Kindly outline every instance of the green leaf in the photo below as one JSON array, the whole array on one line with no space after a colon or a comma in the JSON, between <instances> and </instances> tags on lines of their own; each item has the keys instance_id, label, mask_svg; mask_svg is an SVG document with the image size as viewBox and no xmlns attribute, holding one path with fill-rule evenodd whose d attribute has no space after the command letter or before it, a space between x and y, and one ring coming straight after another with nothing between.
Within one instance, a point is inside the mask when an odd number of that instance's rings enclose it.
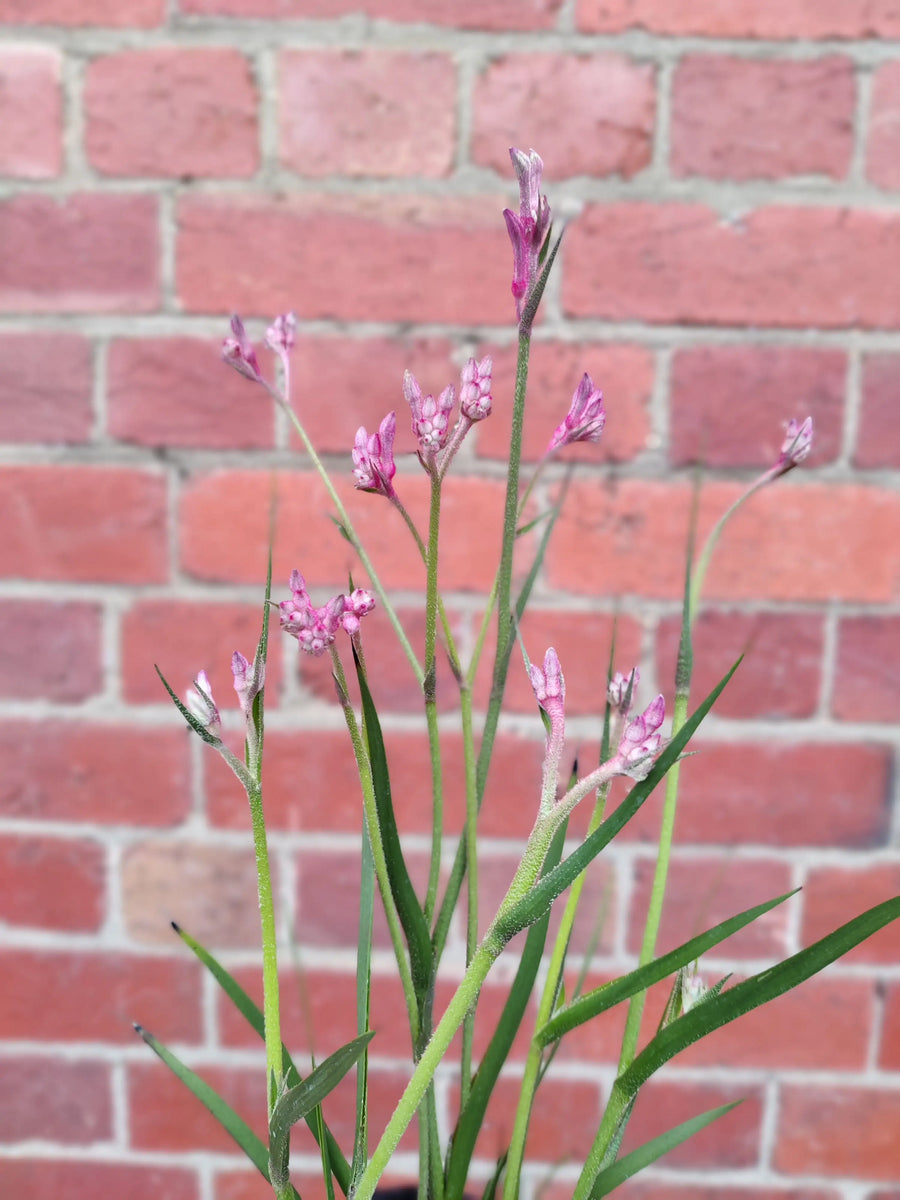
<instances>
[{"instance_id":1,"label":"green leaf","mask_svg":"<svg viewBox=\"0 0 900 1200\"><path fill-rule=\"evenodd\" d=\"M263 1012L230 973L199 943L176 923L172 922L173 929L212 975L237 1009L261 1039L265 1037ZM336 1178L344 1194L348 1194L350 1183L350 1167L330 1130L325 1124L325 1135L328 1145L329 1158ZM302 1080L302 1075L297 1069L287 1048L282 1044L283 1059L285 1068L285 1078L290 1082ZM318 1140L316 1123L309 1121L308 1125L314 1137Z\"/></svg>"},{"instance_id":2,"label":"green leaf","mask_svg":"<svg viewBox=\"0 0 900 1200\"><path fill-rule=\"evenodd\" d=\"M793 891L751 908L715 926L648 964L579 997L560 1010L537 1032L536 1037L543 1047L617 1004L677 971L698 958L716 945L797 893Z\"/></svg>"},{"instance_id":3,"label":"green leaf","mask_svg":"<svg viewBox=\"0 0 900 1200\"><path fill-rule=\"evenodd\" d=\"M496 1195L499 1182L506 1165L508 1155L505 1152L498 1160L493 1174L484 1189L482 1200L495 1200Z\"/></svg>"},{"instance_id":4,"label":"green leaf","mask_svg":"<svg viewBox=\"0 0 900 1200\"><path fill-rule=\"evenodd\" d=\"M360 1058L375 1033L371 1031L354 1039L328 1057L300 1083L284 1091L275 1104L270 1121L270 1153L273 1162L287 1161L287 1145L292 1126L309 1115L314 1113L316 1109Z\"/></svg>"},{"instance_id":5,"label":"green leaf","mask_svg":"<svg viewBox=\"0 0 900 1200\"><path fill-rule=\"evenodd\" d=\"M510 908L496 928L498 935L506 941L540 917L553 901L586 867L632 818L681 754L699 725L731 678L740 663L740 658L687 720L677 735L669 742L646 779L636 784L615 811L567 858L538 882L517 904Z\"/></svg>"},{"instance_id":6,"label":"green leaf","mask_svg":"<svg viewBox=\"0 0 900 1200\"><path fill-rule=\"evenodd\" d=\"M540 274L524 305L520 322L520 329L526 331L530 330L542 297L546 282L560 246L564 231L562 231L547 256Z\"/></svg>"},{"instance_id":7,"label":"green leaf","mask_svg":"<svg viewBox=\"0 0 900 1200\"><path fill-rule=\"evenodd\" d=\"M135 1023L135 1030L143 1040L204 1105L266 1179L269 1180L269 1152L263 1142L233 1109L216 1093L214 1089L183 1063L157 1039L140 1025ZM298 1200L300 1195L292 1188Z\"/></svg>"},{"instance_id":8,"label":"green leaf","mask_svg":"<svg viewBox=\"0 0 900 1200\"><path fill-rule=\"evenodd\" d=\"M378 714L369 689L365 673L354 647L354 659L361 695L365 733L371 766L377 814L391 891L410 952L410 967L420 1011L432 982L433 951L429 929L409 876L402 850L393 807L387 759Z\"/></svg>"},{"instance_id":9,"label":"green leaf","mask_svg":"<svg viewBox=\"0 0 900 1200\"><path fill-rule=\"evenodd\" d=\"M154 663L154 668L173 702L190 727L208 744L219 746L222 740L215 735L211 734L207 728L192 714L172 688L158 666Z\"/></svg>"},{"instance_id":10,"label":"green leaf","mask_svg":"<svg viewBox=\"0 0 900 1200\"><path fill-rule=\"evenodd\" d=\"M498 1076L508 1057L511 1047L527 1008L539 967L546 939L550 916L550 909L529 930L514 981L510 988L507 1000L491 1040L474 1077L466 1104L460 1113L447 1162L446 1181L446 1199L462 1198L477 1137L481 1130L486 1109ZM560 860L568 823L563 823L555 834L547 855L544 870L551 870Z\"/></svg>"},{"instance_id":11,"label":"green leaf","mask_svg":"<svg viewBox=\"0 0 900 1200\"><path fill-rule=\"evenodd\" d=\"M369 1031L371 978L371 959L374 906L375 878L373 857L367 829L363 822L362 834L360 904L356 981L357 1033L361 1035ZM367 1120L368 1080L367 1053L365 1049L359 1060L357 1081L355 1135L351 1176L355 1185L365 1168L368 1156Z\"/></svg>"},{"instance_id":12,"label":"green leaf","mask_svg":"<svg viewBox=\"0 0 900 1200\"><path fill-rule=\"evenodd\" d=\"M682 1123L648 1142L612 1164L598 1174L590 1194L590 1200L599 1200L634 1175L743 1102L739 1100L718 1107Z\"/></svg>"},{"instance_id":13,"label":"green leaf","mask_svg":"<svg viewBox=\"0 0 900 1200\"><path fill-rule=\"evenodd\" d=\"M900 895L874 907L810 946L780 963L757 974L712 998L708 998L657 1034L618 1079L617 1084L625 1094L633 1094L661 1066L682 1050L709 1033L792 989L821 970L900 915Z\"/></svg>"}]
</instances>

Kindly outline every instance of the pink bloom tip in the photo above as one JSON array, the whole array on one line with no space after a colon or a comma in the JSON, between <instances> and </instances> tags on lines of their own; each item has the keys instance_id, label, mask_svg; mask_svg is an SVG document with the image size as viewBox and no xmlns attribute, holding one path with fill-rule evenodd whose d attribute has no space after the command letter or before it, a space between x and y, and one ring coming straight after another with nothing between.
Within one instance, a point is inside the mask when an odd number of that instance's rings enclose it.
<instances>
[{"instance_id":1,"label":"pink bloom tip","mask_svg":"<svg viewBox=\"0 0 900 1200\"><path fill-rule=\"evenodd\" d=\"M232 658L231 666L235 690L237 694L241 710L246 718L249 719L255 698L263 688L265 680L265 665L262 661L257 664L256 659L252 664L238 651L234 651Z\"/></svg>"},{"instance_id":2,"label":"pink bloom tip","mask_svg":"<svg viewBox=\"0 0 900 1200\"><path fill-rule=\"evenodd\" d=\"M254 382L261 382L262 378L257 358L252 344L247 336L245 328L240 317L236 314L231 317L231 328L234 336L224 339L222 347L222 354L223 360L233 367L242 375Z\"/></svg>"},{"instance_id":3,"label":"pink bloom tip","mask_svg":"<svg viewBox=\"0 0 900 1200\"><path fill-rule=\"evenodd\" d=\"M451 384L443 390L437 400L430 394L423 397L421 388L413 375L407 370L404 375L403 388L405 398L410 406L412 417L412 430L418 441L420 456L426 465L434 460L437 453L446 444L449 428L449 416L455 402L455 390Z\"/></svg>"},{"instance_id":4,"label":"pink bloom tip","mask_svg":"<svg viewBox=\"0 0 900 1200\"><path fill-rule=\"evenodd\" d=\"M267 329L265 337L266 343L273 351L284 354L289 353L293 348L295 343L296 323L296 316L290 312L276 317L272 325Z\"/></svg>"},{"instance_id":5,"label":"pink bloom tip","mask_svg":"<svg viewBox=\"0 0 900 1200\"><path fill-rule=\"evenodd\" d=\"M608 686L608 700L610 707L619 711L622 716L627 715L640 679L639 669L635 667L628 675L624 675L620 672L615 673Z\"/></svg>"},{"instance_id":6,"label":"pink bloom tip","mask_svg":"<svg viewBox=\"0 0 900 1200\"><path fill-rule=\"evenodd\" d=\"M295 569L291 575L289 585L292 594L291 599L280 603L280 626L284 631L297 638L300 648L316 658L321 655L334 643L337 632L343 627L350 634L358 632L360 618L374 608L374 597L363 589L355 589L350 596L339 594L320 607L313 606L306 589L303 576Z\"/></svg>"},{"instance_id":7,"label":"pink bloom tip","mask_svg":"<svg viewBox=\"0 0 900 1200\"><path fill-rule=\"evenodd\" d=\"M393 446L396 429L396 414L392 411L382 421L378 432L369 436L362 425L357 431L352 456L354 466L353 471L358 489L377 493L389 498L395 495L392 483L396 468L393 458Z\"/></svg>"},{"instance_id":8,"label":"pink bloom tip","mask_svg":"<svg viewBox=\"0 0 900 1200\"><path fill-rule=\"evenodd\" d=\"M603 406L602 393L595 388L589 374L585 373L574 393L569 412L562 423L558 425L551 438L546 453L550 453L566 445L579 441L596 442L600 440L605 426L606 416Z\"/></svg>"},{"instance_id":9,"label":"pink bloom tip","mask_svg":"<svg viewBox=\"0 0 900 1200\"><path fill-rule=\"evenodd\" d=\"M540 250L550 222L550 209L546 197L541 195L540 190L543 162L533 149L527 154L515 148L510 148L510 156L520 186L520 209L518 215L507 209L503 212L514 253L514 268L511 289L517 305L517 314L521 320L524 301L537 279Z\"/></svg>"},{"instance_id":10,"label":"pink bloom tip","mask_svg":"<svg viewBox=\"0 0 900 1200\"><path fill-rule=\"evenodd\" d=\"M359 631L361 618L375 609L375 597L370 591L360 588L355 588L349 595L345 596L345 608L341 618L341 622L344 629L348 634L353 635Z\"/></svg>"},{"instance_id":11,"label":"pink bloom tip","mask_svg":"<svg viewBox=\"0 0 900 1200\"><path fill-rule=\"evenodd\" d=\"M622 773L638 780L645 778L650 771L654 759L662 747L662 737L659 730L665 718L665 702L662 695L658 695L643 712L625 725L616 755Z\"/></svg>"},{"instance_id":12,"label":"pink bloom tip","mask_svg":"<svg viewBox=\"0 0 900 1200\"><path fill-rule=\"evenodd\" d=\"M810 453L813 437L813 423L811 417L807 417L801 424L794 419L790 420L786 426L786 431L779 458L774 469L777 475L784 474L804 461Z\"/></svg>"},{"instance_id":13,"label":"pink bloom tip","mask_svg":"<svg viewBox=\"0 0 900 1200\"><path fill-rule=\"evenodd\" d=\"M556 712L562 712L565 698L565 682L557 652L552 646L546 651L542 669L532 663L529 667L529 675L536 699L542 708L552 716Z\"/></svg>"},{"instance_id":14,"label":"pink bloom tip","mask_svg":"<svg viewBox=\"0 0 900 1200\"><path fill-rule=\"evenodd\" d=\"M473 422L479 421L490 415L492 404L491 388L492 384L492 357L486 356L479 362L473 357L468 360L461 373L460 398L460 409L464 417Z\"/></svg>"}]
</instances>

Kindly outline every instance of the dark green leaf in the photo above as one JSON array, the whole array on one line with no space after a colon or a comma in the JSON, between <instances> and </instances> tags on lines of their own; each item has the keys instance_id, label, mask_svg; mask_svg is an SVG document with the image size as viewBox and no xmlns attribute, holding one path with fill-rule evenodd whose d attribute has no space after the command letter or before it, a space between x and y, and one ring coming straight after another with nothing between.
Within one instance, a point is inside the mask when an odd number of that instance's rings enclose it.
<instances>
[{"instance_id":1,"label":"dark green leaf","mask_svg":"<svg viewBox=\"0 0 900 1200\"><path fill-rule=\"evenodd\" d=\"M357 1020L357 1033L361 1035L369 1031L370 1009L372 933L373 929L375 880L373 856L367 829L364 822L362 832L360 906L356 980ZM359 1060L357 1075L355 1137L352 1164L352 1177L355 1184L366 1166L368 1155L367 1120L368 1116L367 1106L368 1092L367 1053L365 1050Z\"/></svg>"},{"instance_id":2,"label":"dark green leaf","mask_svg":"<svg viewBox=\"0 0 900 1200\"><path fill-rule=\"evenodd\" d=\"M154 663L154 668L173 702L190 727L208 744L219 745L222 741L218 736L211 734L207 728L191 713L171 687L158 666Z\"/></svg>"},{"instance_id":3,"label":"dark green leaf","mask_svg":"<svg viewBox=\"0 0 900 1200\"><path fill-rule=\"evenodd\" d=\"M523 308L520 324L520 329L526 332L530 330L546 285L546 282L561 243L564 230L562 231L546 257L542 270L529 295Z\"/></svg>"}]
</instances>

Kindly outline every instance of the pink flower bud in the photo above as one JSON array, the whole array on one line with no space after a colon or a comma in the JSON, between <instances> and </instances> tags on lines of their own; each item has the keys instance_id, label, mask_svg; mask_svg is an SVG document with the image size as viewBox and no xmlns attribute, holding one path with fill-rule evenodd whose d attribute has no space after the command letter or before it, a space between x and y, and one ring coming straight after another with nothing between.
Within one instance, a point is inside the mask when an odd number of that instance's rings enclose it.
<instances>
[{"instance_id":1,"label":"pink flower bud","mask_svg":"<svg viewBox=\"0 0 900 1200\"><path fill-rule=\"evenodd\" d=\"M193 681L193 686L186 691L186 706L199 723L211 733L217 734L221 727L221 721L219 711L213 699L210 681L205 671L201 670Z\"/></svg>"},{"instance_id":2,"label":"pink flower bud","mask_svg":"<svg viewBox=\"0 0 900 1200\"><path fill-rule=\"evenodd\" d=\"M262 382L262 377L254 349L247 335L241 318L236 314L231 317L231 328L234 336L224 339L222 349L223 360L234 367L239 373L254 382Z\"/></svg>"},{"instance_id":3,"label":"pink flower bud","mask_svg":"<svg viewBox=\"0 0 900 1200\"><path fill-rule=\"evenodd\" d=\"M808 456L811 450L813 435L813 424L811 416L806 418L801 424L793 418L786 426L786 434L781 448L780 455L773 469L777 477L786 473L804 461Z\"/></svg>"},{"instance_id":4,"label":"pink flower bud","mask_svg":"<svg viewBox=\"0 0 900 1200\"><path fill-rule=\"evenodd\" d=\"M585 373L574 394L568 414L552 435L546 453L550 453L568 444L580 441L596 442L600 440L605 425L606 415L603 406L602 392L595 389L589 374Z\"/></svg>"},{"instance_id":5,"label":"pink flower bud","mask_svg":"<svg viewBox=\"0 0 900 1200\"><path fill-rule=\"evenodd\" d=\"M653 760L662 747L662 737L659 730L665 718L665 702L663 696L659 694L647 707L644 712L626 724L622 733L616 756L622 774L626 774L637 780L645 779L652 767Z\"/></svg>"},{"instance_id":6,"label":"pink flower bud","mask_svg":"<svg viewBox=\"0 0 900 1200\"><path fill-rule=\"evenodd\" d=\"M541 706L552 717L563 712L565 696L565 684L557 652L551 647L546 651L542 670L533 663L529 668L529 675L536 699Z\"/></svg>"},{"instance_id":7,"label":"pink flower bud","mask_svg":"<svg viewBox=\"0 0 900 1200\"><path fill-rule=\"evenodd\" d=\"M359 631L361 618L371 612L375 606L375 596L366 589L358 588L345 597L345 606L341 621L346 632L353 635Z\"/></svg>"},{"instance_id":8,"label":"pink flower bud","mask_svg":"<svg viewBox=\"0 0 900 1200\"><path fill-rule=\"evenodd\" d=\"M274 352L281 354L288 354L293 348L295 343L296 319L294 313L290 312L276 317L272 325L267 329L265 337L266 343Z\"/></svg>"},{"instance_id":9,"label":"pink flower bud","mask_svg":"<svg viewBox=\"0 0 900 1200\"><path fill-rule=\"evenodd\" d=\"M265 679L265 664L261 662L257 666L256 659L252 665L240 652L234 651L232 658L231 666L234 682L234 687L238 697L240 707L246 719L250 718L253 703L256 697L263 688Z\"/></svg>"},{"instance_id":10,"label":"pink flower bud","mask_svg":"<svg viewBox=\"0 0 900 1200\"><path fill-rule=\"evenodd\" d=\"M412 430L418 441L420 457L427 464L433 460L437 453L446 443L449 427L449 415L455 402L455 390L452 385L444 389L436 401L432 394L423 397L420 386L408 369L404 375L403 389L405 397L410 406L412 417Z\"/></svg>"},{"instance_id":11,"label":"pink flower bud","mask_svg":"<svg viewBox=\"0 0 900 1200\"><path fill-rule=\"evenodd\" d=\"M608 686L608 701L611 708L618 710L622 716L626 716L630 710L634 695L638 685L640 676L638 668L636 666L628 676L618 672L614 675Z\"/></svg>"},{"instance_id":12,"label":"pink flower bud","mask_svg":"<svg viewBox=\"0 0 900 1200\"><path fill-rule=\"evenodd\" d=\"M492 358L486 355L479 364L474 357L468 360L461 373L460 400L461 413L472 422L480 421L490 415L492 404L491 388L492 382Z\"/></svg>"},{"instance_id":13,"label":"pink flower bud","mask_svg":"<svg viewBox=\"0 0 900 1200\"><path fill-rule=\"evenodd\" d=\"M388 498L395 496L392 480L397 470L393 458L393 446L396 428L396 414L392 412L383 419L378 432L369 437L364 427L358 429L352 454L357 489L378 493Z\"/></svg>"},{"instance_id":14,"label":"pink flower bud","mask_svg":"<svg viewBox=\"0 0 900 1200\"><path fill-rule=\"evenodd\" d=\"M520 210L517 215L507 208L503 213L514 252L514 269L511 290L516 301L517 313L521 320L524 301L537 279L539 254L550 220L550 211L546 196L541 195L540 188L543 163L535 151L523 152L511 147L510 155L520 186Z\"/></svg>"}]
</instances>

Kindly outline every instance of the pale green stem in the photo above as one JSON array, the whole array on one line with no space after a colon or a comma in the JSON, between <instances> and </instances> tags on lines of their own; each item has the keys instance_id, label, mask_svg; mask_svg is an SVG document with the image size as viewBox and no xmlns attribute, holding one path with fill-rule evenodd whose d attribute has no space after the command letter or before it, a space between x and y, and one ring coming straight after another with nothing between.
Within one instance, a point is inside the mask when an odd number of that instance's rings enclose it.
<instances>
[{"instance_id":1,"label":"pale green stem","mask_svg":"<svg viewBox=\"0 0 900 1200\"><path fill-rule=\"evenodd\" d=\"M443 796L440 745L436 698L436 640L438 597L438 559L441 492L441 480L435 468L431 476L431 497L429 521L429 537L426 558L425 659L424 696L429 739L432 786L432 838L430 866L424 913L426 922L430 924L436 901L439 880L443 823Z\"/></svg>"},{"instance_id":2,"label":"pale green stem","mask_svg":"<svg viewBox=\"0 0 900 1200\"><path fill-rule=\"evenodd\" d=\"M466 846L467 880L466 964L470 964L476 951L478 938L478 876L477 831L478 804L472 711L472 695L468 686L463 686L460 695L465 771L466 809L465 838ZM460 1109L465 1106L471 1083L471 1066L474 1025L474 1010L467 1015L463 1028L463 1040L461 1062L461 1096Z\"/></svg>"},{"instance_id":3,"label":"pale green stem","mask_svg":"<svg viewBox=\"0 0 900 1200\"><path fill-rule=\"evenodd\" d=\"M281 1087L283 1072L282 1041L280 1027L280 1015L276 927L272 886L261 790L255 782L247 788L256 861L263 961L263 1002L266 1057L268 1114L270 1118Z\"/></svg>"},{"instance_id":4,"label":"pale green stem","mask_svg":"<svg viewBox=\"0 0 900 1200\"><path fill-rule=\"evenodd\" d=\"M689 604L690 617L692 624L698 611L699 600L709 563L715 546L722 531L729 520L747 500L759 490L779 476L774 468L761 475L726 511L718 521L711 532L697 560L692 576Z\"/></svg>"},{"instance_id":5,"label":"pale green stem","mask_svg":"<svg viewBox=\"0 0 900 1200\"><path fill-rule=\"evenodd\" d=\"M438 609L447 651L454 674L457 678L461 677L462 672L458 653L443 600L438 595ZM403 518L420 552L423 562L427 564L427 548L408 512L396 494L392 498L392 502Z\"/></svg>"}]
</instances>

